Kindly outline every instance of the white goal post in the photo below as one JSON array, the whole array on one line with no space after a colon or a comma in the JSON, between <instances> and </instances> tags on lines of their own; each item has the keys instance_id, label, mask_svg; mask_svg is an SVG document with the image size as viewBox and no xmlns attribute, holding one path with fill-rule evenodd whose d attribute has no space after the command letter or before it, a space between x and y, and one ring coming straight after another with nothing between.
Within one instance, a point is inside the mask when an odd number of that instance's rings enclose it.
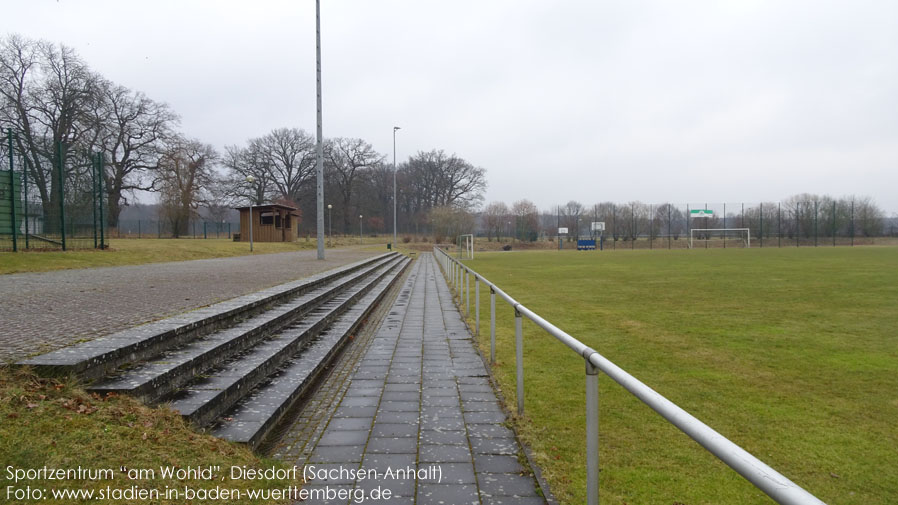
<instances>
[{"instance_id":1,"label":"white goal post","mask_svg":"<svg viewBox=\"0 0 898 505\"><path fill-rule=\"evenodd\" d=\"M715 228L709 229L693 228L690 229L689 248L693 248L693 241L695 232L705 233L710 234L716 232L724 232L724 238L726 232L739 232L739 233L743 240L745 247L750 247L750 228Z\"/></svg>"},{"instance_id":2,"label":"white goal post","mask_svg":"<svg viewBox=\"0 0 898 505\"><path fill-rule=\"evenodd\" d=\"M458 255L459 259L474 259L474 234L464 234L458 236Z\"/></svg>"}]
</instances>

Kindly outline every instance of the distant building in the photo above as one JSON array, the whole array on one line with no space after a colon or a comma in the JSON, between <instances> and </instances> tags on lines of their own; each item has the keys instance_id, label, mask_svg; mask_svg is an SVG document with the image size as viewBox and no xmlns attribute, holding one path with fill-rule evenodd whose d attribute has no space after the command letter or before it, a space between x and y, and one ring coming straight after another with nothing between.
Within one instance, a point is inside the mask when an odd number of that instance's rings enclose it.
<instances>
[{"instance_id":1,"label":"distant building","mask_svg":"<svg viewBox=\"0 0 898 505\"><path fill-rule=\"evenodd\" d=\"M236 208L240 214L240 241L248 242L250 229L250 208L252 212L252 230L254 242L291 242L296 240L298 233L298 227L300 219L300 213L297 208L278 204L268 204L249 207Z\"/></svg>"}]
</instances>

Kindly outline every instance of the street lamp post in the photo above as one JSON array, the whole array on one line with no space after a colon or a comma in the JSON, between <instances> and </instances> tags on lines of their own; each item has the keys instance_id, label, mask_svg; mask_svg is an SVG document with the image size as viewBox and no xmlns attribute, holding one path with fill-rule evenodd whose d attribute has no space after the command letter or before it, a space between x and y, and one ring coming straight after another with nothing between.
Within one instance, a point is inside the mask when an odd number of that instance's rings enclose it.
<instances>
[{"instance_id":1,"label":"street lamp post","mask_svg":"<svg viewBox=\"0 0 898 505\"><path fill-rule=\"evenodd\" d=\"M396 160L396 132L401 128L394 125L393 130L393 171L393 246L393 250L396 250L397 246L397 187L396 178L397 173Z\"/></svg>"},{"instance_id":2,"label":"street lamp post","mask_svg":"<svg viewBox=\"0 0 898 505\"><path fill-rule=\"evenodd\" d=\"M332 204L327 204L328 211L329 231L329 235L332 239L332 216L331 214Z\"/></svg>"},{"instance_id":3,"label":"street lamp post","mask_svg":"<svg viewBox=\"0 0 898 505\"><path fill-rule=\"evenodd\" d=\"M250 201L249 214L249 231L250 251L253 252L253 201L251 197ZM246 176L246 181L250 184L251 189L255 179L252 175Z\"/></svg>"},{"instance_id":4,"label":"street lamp post","mask_svg":"<svg viewBox=\"0 0 898 505\"><path fill-rule=\"evenodd\" d=\"M362 243L362 221L363 215L361 214L359 215L360 223L360 246Z\"/></svg>"}]
</instances>

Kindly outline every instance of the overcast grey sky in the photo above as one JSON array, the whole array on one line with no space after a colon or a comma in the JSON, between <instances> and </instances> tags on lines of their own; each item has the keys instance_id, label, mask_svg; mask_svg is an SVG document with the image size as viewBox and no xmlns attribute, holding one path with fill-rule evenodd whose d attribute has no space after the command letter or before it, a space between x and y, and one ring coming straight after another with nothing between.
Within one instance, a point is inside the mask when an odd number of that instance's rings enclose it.
<instances>
[{"instance_id":1,"label":"overcast grey sky","mask_svg":"<svg viewBox=\"0 0 898 505\"><path fill-rule=\"evenodd\" d=\"M575 199L587 205L601 201L744 202L775 201L800 192L872 196L890 215L898 210L898 3L893 0L810 1L684 0L532 1L528 0L322 0L324 135L365 138L384 154L392 154L392 125L399 125L398 154L400 161L416 151L443 148L487 169L487 201L529 198L543 209ZM6 0L0 20L2 31L66 43L107 78L170 104L182 117L183 132L221 148L287 125L315 131L314 0L256 1Z\"/></svg>"}]
</instances>

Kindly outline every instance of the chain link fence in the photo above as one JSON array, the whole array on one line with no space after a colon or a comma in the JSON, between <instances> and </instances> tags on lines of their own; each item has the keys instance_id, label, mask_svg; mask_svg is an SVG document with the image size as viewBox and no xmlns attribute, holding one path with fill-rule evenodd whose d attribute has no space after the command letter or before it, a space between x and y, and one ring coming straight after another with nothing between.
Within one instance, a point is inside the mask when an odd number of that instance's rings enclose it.
<instances>
[{"instance_id":1,"label":"chain link fence","mask_svg":"<svg viewBox=\"0 0 898 505\"><path fill-rule=\"evenodd\" d=\"M823 200L757 203L717 203L649 204L637 203L621 204L603 203L584 209L578 214L542 214L543 239L558 241L558 228L568 228L568 233L560 238L565 243L584 238L597 239L603 248L654 249L716 248L737 247L795 247L867 245L889 242L888 238L898 236L898 219L883 217L868 200L827 199ZM604 231L593 230L604 226ZM604 223L595 228L594 223Z\"/></svg>"}]
</instances>

